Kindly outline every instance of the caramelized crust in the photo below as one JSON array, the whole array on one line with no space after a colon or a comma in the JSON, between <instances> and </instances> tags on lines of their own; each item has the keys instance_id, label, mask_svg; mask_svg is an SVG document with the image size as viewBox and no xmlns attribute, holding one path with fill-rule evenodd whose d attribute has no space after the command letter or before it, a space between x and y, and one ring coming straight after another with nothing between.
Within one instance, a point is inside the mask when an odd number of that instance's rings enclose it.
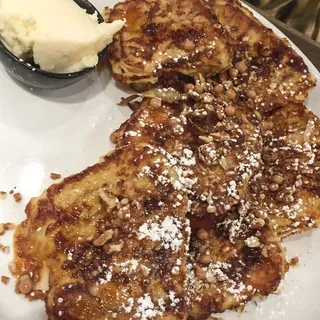
<instances>
[{"instance_id":1,"label":"caramelized crust","mask_svg":"<svg viewBox=\"0 0 320 320\"><path fill-rule=\"evenodd\" d=\"M186 275L185 265L190 233L189 221L185 218L187 199L184 192L175 186L180 183L178 168L170 162L170 157L164 152L151 146L131 145L114 151L100 163L51 187L38 199L32 199L26 210L27 216L16 236L17 256L15 260L19 279L18 287L22 289L28 277L32 282L32 287L29 292L23 292L29 295L36 290L49 290L46 299L46 308L49 319L142 319L186 319L185 287ZM49 288L42 285L49 279Z\"/></svg>"},{"instance_id":2,"label":"caramelized crust","mask_svg":"<svg viewBox=\"0 0 320 320\"><path fill-rule=\"evenodd\" d=\"M315 80L309 72L303 60L290 46L289 42L276 36L271 29L269 29L256 19L251 12L242 6L238 0L209 0L208 3L212 11L217 17L222 26L226 29L229 35L236 43L234 46L237 52L233 62L236 67L239 61L245 62L246 68L240 68L246 71L233 79L226 80L224 75L221 79L223 84L229 88L231 81L238 96L240 101L248 101L256 108L262 112L278 107L283 106L289 101L299 102L304 101L312 89L315 85ZM255 95L249 94L253 91ZM225 75L228 75L229 71Z\"/></svg>"},{"instance_id":3,"label":"caramelized crust","mask_svg":"<svg viewBox=\"0 0 320 320\"><path fill-rule=\"evenodd\" d=\"M110 22L119 19L126 19L126 26L114 37L114 41L109 47L109 59L112 65L114 78L125 84L136 84L157 83L162 76L172 73L179 73L189 76L193 76L200 72L205 75L218 73L231 66L233 54L225 32L221 27L216 18L211 12L205 1L199 0L176 0L172 1L160 0L139 0L135 1L127 0L116 5L111 11L107 10L106 14Z\"/></svg>"},{"instance_id":4,"label":"caramelized crust","mask_svg":"<svg viewBox=\"0 0 320 320\"><path fill-rule=\"evenodd\" d=\"M266 296L276 291L288 268L284 251L280 244L280 238L276 237L271 224L265 219L257 218L247 204L242 203L240 207L233 209L226 218L212 228L198 230L196 226L192 225L193 233L191 240L191 252L187 266L188 270L189 294L193 299L194 303L189 314L189 319L207 319L211 313L222 312L226 310L240 307L256 296Z\"/></svg>"},{"instance_id":5,"label":"caramelized crust","mask_svg":"<svg viewBox=\"0 0 320 320\"><path fill-rule=\"evenodd\" d=\"M264 139L263 156L264 168L252 181L250 187L251 200L257 211L263 212L274 221L276 232L282 237L301 232L318 226L320 221L320 200L319 196L320 174L319 170L320 166L320 123L319 118L315 115L302 104L290 104L284 108L270 113L266 116L263 135Z\"/></svg>"},{"instance_id":6,"label":"caramelized crust","mask_svg":"<svg viewBox=\"0 0 320 320\"><path fill-rule=\"evenodd\" d=\"M266 296L276 290L288 267L280 241L282 237L314 227L319 223L317 171L319 167L318 152L319 119L301 104L291 104L263 115L216 97L208 83L199 83L203 90L199 93L192 89L181 95L167 95L167 102L158 98L144 98L128 121L111 136L119 146L98 164L49 188L40 198L31 200L26 211L28 217L16 234L18 290L27 290L26 280L31 281L30 291L24 292L29 297L41 298L41 290L47 291L46 306L49 319L174 319L204 319L212 313L240 307L256 296ZM190 232L189 221L192 229L191 241L189 245ZM264 164L261 169L260 153Z\"/></svg>"},{"instance_id":7,"label":"caramelized crust","mask_svg":"<svg viewBox=\"0 0 320 320\"><path fill-rule=\"evenodd\" d=\"M180 82L177 74L183 74L194 78L197 74L201 74L208 79L213 75L220 73L218 77L214 79L216 83L221 83L227 94L219 93L223 100L230 99L227 93L231 88L238 104L250 105L261 112L266 112L272 109L286 105L287 101L303 102L315 85L315 80L309 72L303 60L291 47L288 41L277 36L254 17L252 13L235 0L211 0L207 1L197 0L174 2L147 0L132 1L128 0L117 5L108 16L110 21L127 18L127 26L118 33L109 49L109 56L113 69L115 79L126 84L133 84L138 91L143 91L153 86L169 88L179 86Z\"/></svg>"},{"instance_id":8,"label":"caramelized crust","mask_svg":"<svg viewBox=\"0 0 320 320\"><path fill-rule=\"evenodd\" d=\"M190 203L190 211L198 217L209 212L213 221L227 212L235 204L245 197L249 180L260 169L261 141L259 121L251 111L241 107L234 107L229 103L224 109L209 92L197 95L198 101L184 97L175 103L164 103L160 106L153 107L154 99L145 98L131 117L121 128L112 135L112 139L120 145L135 143L149 143L163 148L188 169L190 185L188 191ZM233 115L226 116L223 111L232 106Z\"/></svg>"}]
</instances>

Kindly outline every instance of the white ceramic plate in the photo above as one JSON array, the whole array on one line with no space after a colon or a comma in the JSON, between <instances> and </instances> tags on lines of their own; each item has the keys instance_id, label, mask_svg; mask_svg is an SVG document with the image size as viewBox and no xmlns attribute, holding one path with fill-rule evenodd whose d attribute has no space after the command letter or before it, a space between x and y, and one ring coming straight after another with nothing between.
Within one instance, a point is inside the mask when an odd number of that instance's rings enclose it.
<instances>
[{"instance_id":1,"label":"white ceramic plate","mask_svg":"<svg viewBox=\"0 0 320 320\"><path fill-rule=\"evenodd\" d=\"M109 141L109 134L130 116L129 108L116 106L120 98L127 95L128 90L116 84L111 77L110 71L106 71L101 75L96 74L69 88L52 91L30 89L14 81L0 65L0 190L8 191L15 187L23 195L23 201L16 203L10 194L6 200L0 200L0 222L21 222L24 218L24 208L31 197L38 196L53 182L49 177L51 172L59 173L65 176L76 173L98 161L99 157L114 147ZM222 315L224 319L233 320L237 319L246 320L281 320L285 319L296 320L319 320L320 308L320 276L319 278L320 252L317 247L320 242L320 231L315 230L299 236L291 237L286 243L289 257L300 256L300 267L289 272L281 287L281 295L271 295L266 301L258 303L258 307L248 304L244 313L229 312ZM28 302L20 295L14 294L14 280L12 279L7 287L0 282L0 320L46 320L43 302ZM320 86L313 90L307 106L320 115ZM13 256L0 253L0 275L10 276L7 266ZM105 4L111 6L117 1L91 0L101 10ZM12 233L0 238L1 244L12 245ZM277 35L284 35L258 14L257 16L263 23L274 30ZM310 71L319 79L320 75L313 65L305 58ZM302 55L299 49L294 48Z\"/></svg>"}]
</instances>

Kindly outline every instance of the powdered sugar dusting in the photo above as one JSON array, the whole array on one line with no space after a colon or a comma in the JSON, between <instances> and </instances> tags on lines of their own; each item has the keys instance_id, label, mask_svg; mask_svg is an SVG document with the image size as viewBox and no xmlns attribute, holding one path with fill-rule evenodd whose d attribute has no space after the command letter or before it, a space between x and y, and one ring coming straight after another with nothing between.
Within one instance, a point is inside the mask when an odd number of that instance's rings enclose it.
<instances>
[{"instance_id":1,"label":"powdered sugar dusting","mask_svg":"<svg viewBox=\"0 0 320 320\"><path fill-rule=\"evenodd\" d=\"M178 251L183 241L182 228L182 223L179 219L175 217L168 216L161 222L156 222L152 220L145 223L139 228L138 238L141 240L147 238L151 239L153 241L157 241L161 242L165 249L170 249L174 252Z\"/></svg>"}]
</instances>

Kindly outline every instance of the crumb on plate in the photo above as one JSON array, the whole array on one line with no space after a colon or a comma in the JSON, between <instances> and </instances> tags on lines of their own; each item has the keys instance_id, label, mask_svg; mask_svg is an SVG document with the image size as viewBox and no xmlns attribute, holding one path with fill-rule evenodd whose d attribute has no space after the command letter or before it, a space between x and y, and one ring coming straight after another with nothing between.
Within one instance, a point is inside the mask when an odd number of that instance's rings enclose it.
<instances>
[{"instance_id":1,"label":"crumb on plate","mask_svg":"<svg viewBox=\"0 0 320 320\"><path fill-rule=\"evenodd\" d=\"M9 246L6 246L2 247L2 252L6 254L9 254L10 252L10 247Z\"/></svg>"},{"instance_id":2,"label":"crumb on plate","mask_svg":"<svg viewBox=\"0 0 320 320\"><path fill-rule=\"evenodd\" d=\"M20 202L22 199L22 195L20 193L17 193L13 194L13 196L16 202Z\"/></svg>"},{"instance_id":3,"label":"crumb on plate","mask_svg":"<svg viewBox=\"0 0 320 320\"><path fill-rule=\"evenodd\" d=\"M9 277L5 276L1 276L1 282L5 285L7 285L9 283L10 279Z\"/></svg>"},{"instance_id":4,"label":"crumb on plate","mask_svg":"<svg viewBox=\"0 0 320 320\"><path fill-rule=\"evenodd\" d=\"M61 174L54 173L50 173L50 178L53 180L57 180L61 178Z\"/></svg>"},{"instance_id":5,"label":"crumb on plate","mask_svg":"<svg viewBox=\"0 0 320 320\"><path fill-rule=\"evenodd\" d=\"M0 200L2 200L6 199L7 193L4 191L0 191Z\"/></svg>"}]
</instances>

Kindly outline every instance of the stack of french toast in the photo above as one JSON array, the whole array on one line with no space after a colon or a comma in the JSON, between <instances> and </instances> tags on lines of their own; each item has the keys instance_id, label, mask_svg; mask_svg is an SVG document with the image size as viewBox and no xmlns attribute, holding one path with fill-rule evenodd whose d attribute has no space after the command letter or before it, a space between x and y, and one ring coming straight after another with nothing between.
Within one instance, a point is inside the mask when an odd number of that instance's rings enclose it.
<instances>
[{"instance_id":1,"label":"stack of french toast","mask_svg":"<svg viewBox=\"0 0 320 320\"><path fill-rule=\"evenodd\" d=\"M249 300L275 292L289 267L281 241L288 236L317 227L320 220L320 139L320 119L304 106L304 101L316 83L303 60L290 46L287 40L277 37L236 0L127 0L105 10L105 20L126 19L126 25L115 37L109 48L108 56L116 80L137 90L136 94L122 101L133 109L132 116L110 136L116 147L95 165L50 187L39 197L31 200L26 209L27 218L19 227L15 237L16 252L14 273L17 277L17 291L32 299L45 299L48 320L89 320L207 319L211 314L244 307Z\"/></svg>"}]
</instances>

